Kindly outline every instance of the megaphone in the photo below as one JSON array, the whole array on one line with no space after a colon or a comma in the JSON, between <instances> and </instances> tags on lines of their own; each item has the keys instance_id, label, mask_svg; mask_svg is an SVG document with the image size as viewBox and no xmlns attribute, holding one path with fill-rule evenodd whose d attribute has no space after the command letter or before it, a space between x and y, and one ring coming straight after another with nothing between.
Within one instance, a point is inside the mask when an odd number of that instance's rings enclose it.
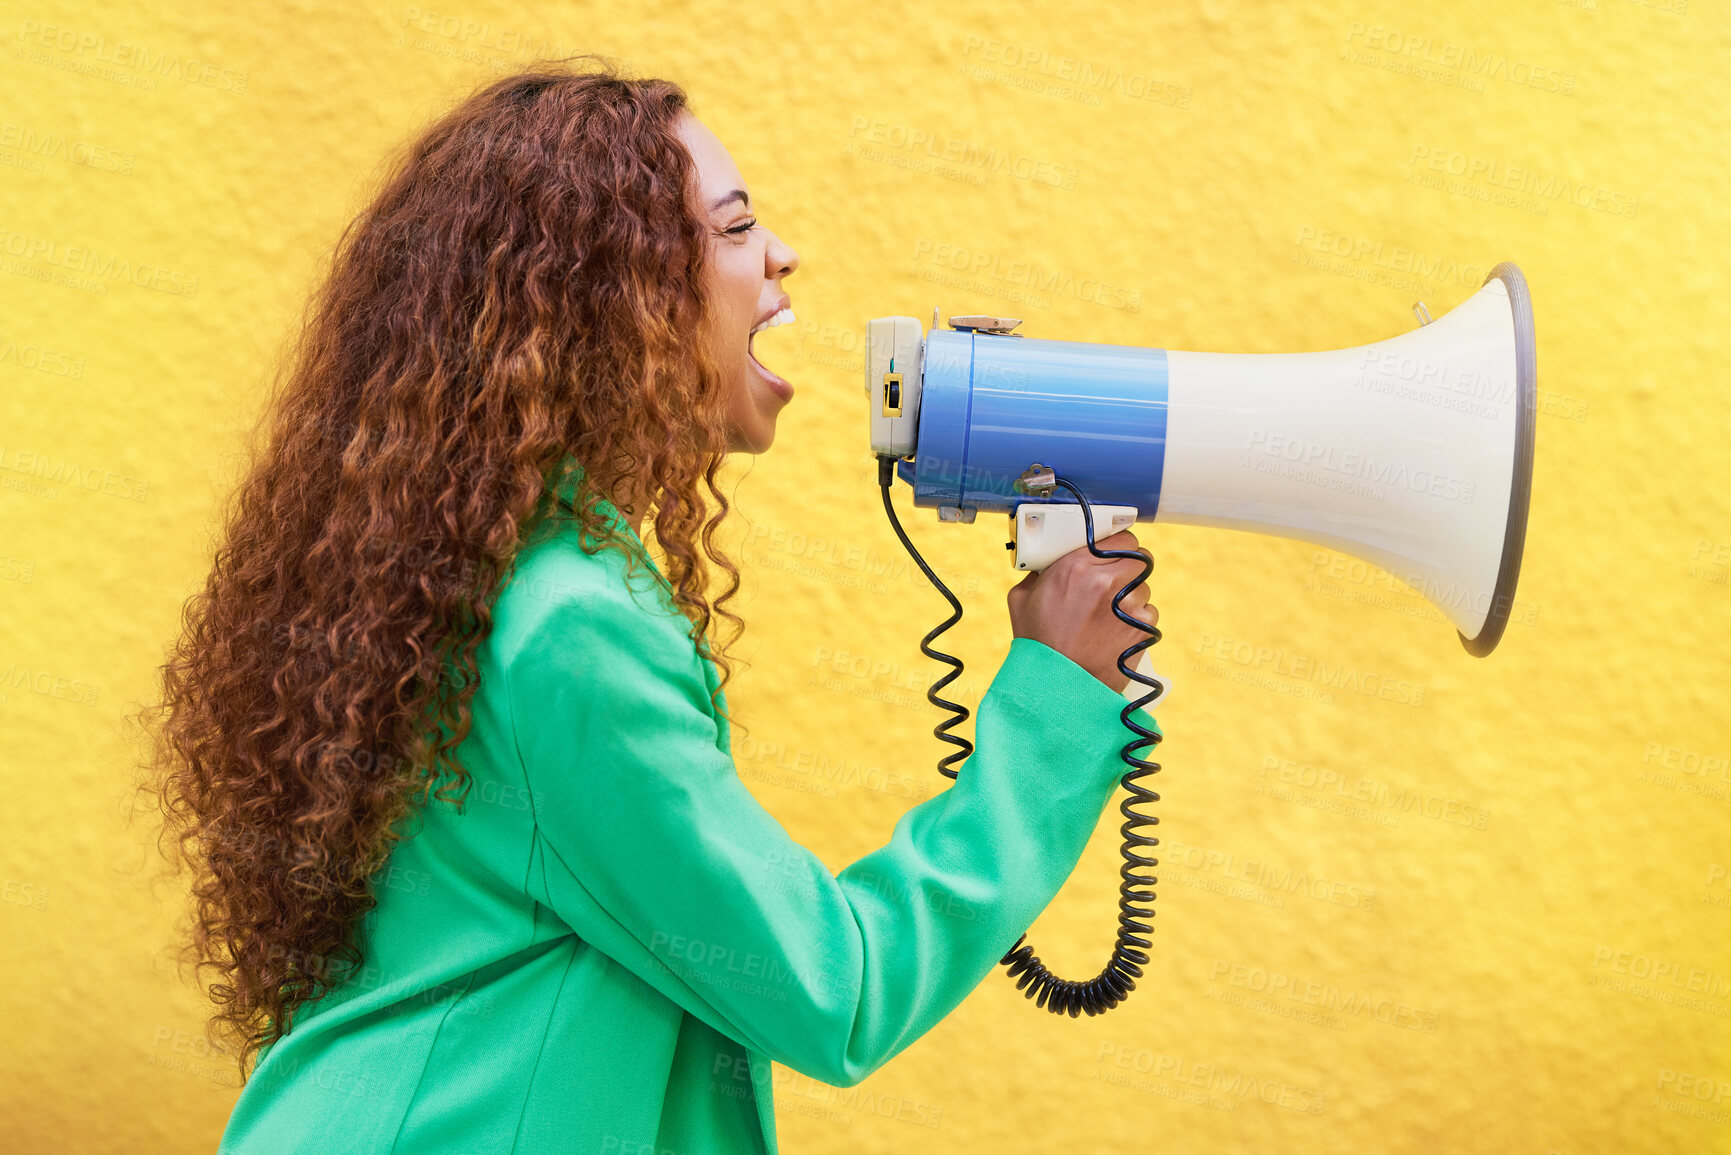
<instances>
[{"instance_id":1,"label":"megaphone","mask_svg":"<svg viewBox=\"0 0 1731 1155\"><path fill-rule=\"evenodd\" d=\"M865 364L872 451L897 458L896 474L912 486L915 507L935 508L940 521L972 523L980 509L1009 514L1014 567L1036 570L1084 543L1079 506L1065 493L1034 497L1016 485L1032 464L1043 464L1078 483L1094 506L1103 537L1137 521L1214 526L1309 541L1372 562L1410 584L1447 616L1470 655L1492 653L1510 617L1522 557L1530 493L1536 413L1536 367L1532 308L1525 280L1515 264L1498 263L1471 297L1433 321L1419 304L1419 327L1375 344L1308 353L1208 353L1042 339L1016 334L1019 319L962 315L922 336L915 317L882 317L868 323Z\"/></svg>"},{"instance_id":2,"label":"megaphone","mask_svg":"<svg viewBox=\"0 0 1731 1155\"><path fill-rule=\"evenodd\" d=\"M1146 576L1153 562L1144 553L1102 551L1095 542L1138 521L1207 525L1309 541L1375 563L1414 587L1447 615L1468 653L1482 658L1496 649L1513 607L1526 533L1536 422L1536 364L1531 297L1516 265L1498 263L1470 298L1435 320L1417 303L1418 328L1374 344L1319 352L1228 354L1050 340L1018 335L1019 318L960 315L922 335L918 319L893 315L868 322L864 380L885 511L906 548L952 606L952 617L922 638L921 651L954 667L928 691L928 700L955 713L933 732L959 749L938 763L942 774L973 745L946 732L968 713L936 693L962 670L960 660L933 650L930 641L961 618L960 604L920 556L898 521L889 494L895 475L912 485L915 507L935 508L940 521L972 523L981 509L1009 514L1013 566L1036 571L1082 545L1100 557L1142 557L1145 569L1113 599L1118 616L1150 636L1125 650L1118 667L1131 676L1121 720L1140 737L1120 752L1127 765L1120 922L1112 958L1094 978L1078 981L1053 976L1021 938L1000 961L1028 996L1053 1013L1097 1015L1121 1003L1142 973L1155 877L1133 869L1158 863L1137 853L1158 843L1138 830L1158 821L1130 807L1160 797L1135 781L1160 767L1130 754L1162 737L1133 720L1132 710L1163 702L1172 684L1154 673L1145 653L1160 631L1125 614L1117 603Z\"/></svg>"}]
</instances>

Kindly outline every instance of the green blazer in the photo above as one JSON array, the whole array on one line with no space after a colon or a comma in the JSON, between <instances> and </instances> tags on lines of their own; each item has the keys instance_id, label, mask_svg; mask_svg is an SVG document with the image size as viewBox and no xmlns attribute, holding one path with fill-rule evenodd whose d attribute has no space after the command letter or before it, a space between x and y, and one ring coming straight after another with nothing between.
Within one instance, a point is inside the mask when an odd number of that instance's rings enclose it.
<instances>
[{"instance_id":1,"label":"green blazer","mask_svg":"<svg viewBox=\"0 0 1731 1155\"><path fill-rule=\"evenodd\" d=\"M472 730L457 753L473 778L466 804L430 803L374 881L378 905L357 928L365 965L324 998L303 1005L289 1033L265 1050L236 1103L218 1149L224 1155L288 1152L699 1155L776 1151L770 1060L838 1088L857 1084L929 1030L972 991L1051 900L1076 865L1125 767L1118 752L1134 736L1118 719L1125 700L1065 656L1032 639L1015 639L976 711L975 749L954 783L904 813L885 844L834 875L753 798L735 771L726 722L710 706L718 674L699 654L640 538L609 503L600 511L642 564L628 586L626 558L612 547L585 554L570 507L575 481L559 490L556 517L527 543L495 606L495 626L480 652Z\"/></svg>"}]
</instances>

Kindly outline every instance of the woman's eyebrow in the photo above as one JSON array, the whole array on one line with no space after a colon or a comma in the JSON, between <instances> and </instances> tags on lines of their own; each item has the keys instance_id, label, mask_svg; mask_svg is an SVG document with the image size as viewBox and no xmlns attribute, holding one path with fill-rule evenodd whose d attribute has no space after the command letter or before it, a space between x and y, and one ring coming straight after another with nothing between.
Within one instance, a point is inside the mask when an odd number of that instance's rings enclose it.
<instances>
[{"instance_id":1,"label":"woman's eyebrow","mask_svg":"<svg viewBox=\"0 0 1731 1155\"><path fill-rule=\"evenodd\" d=\"M735 188L722 196L712 203L712 211L717 210L732 200L737 199L747 208L749 208L749 194L743 189Z\"/></svg>"}]
</instances>

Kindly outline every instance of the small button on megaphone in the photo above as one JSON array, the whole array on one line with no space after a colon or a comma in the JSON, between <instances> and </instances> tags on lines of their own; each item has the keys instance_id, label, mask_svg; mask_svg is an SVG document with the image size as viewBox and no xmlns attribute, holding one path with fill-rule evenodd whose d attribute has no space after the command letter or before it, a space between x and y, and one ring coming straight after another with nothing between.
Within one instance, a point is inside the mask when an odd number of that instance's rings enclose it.
<instances>
[{"instance_id":1,"label":"small button on megaphone","mask_svg":"<svg viewBox=\"0 0 1731 1155\"><path fill-rule=\"evenodd\" d=\"M1016 484L1031 464L1044 463L1082 488L1096 515L1096 540L1132 522L1167 522L1222 527L1312 542L1375 563L1414 587L1449 617L1468 653L1484 657L1496 647L1509 618L1519 574L1530 496L1536 416L1536 362L1531 301L1521 271L1506 261L1492 269L1481 288L1454 309L1406 333L1367 346L1307 353L1207 353L1042 339L1015 333L1018 319L969 315L923 334L917 318L893 315L868 322L865 365L872 451L897 458L896 473L913 487L915 506L936 508L940 520L972 522L980 508L1010 515L1014 565L1035 570L1082 544L1079 516L1049 515L1033 533L1026 516L1051 503L1075 503L1067 491L1030 495Z\"/></svg>"}]
</instances>

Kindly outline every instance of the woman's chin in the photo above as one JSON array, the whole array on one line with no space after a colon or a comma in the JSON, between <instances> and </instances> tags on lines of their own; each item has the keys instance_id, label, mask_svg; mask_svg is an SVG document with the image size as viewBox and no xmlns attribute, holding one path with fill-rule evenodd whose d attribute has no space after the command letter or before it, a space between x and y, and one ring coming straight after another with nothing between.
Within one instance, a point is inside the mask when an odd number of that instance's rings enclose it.
<instances>
[{"instance_id":1,"label":"woman's chin","mask_svg":"<svg viewBox=\"0 0 1731 1155\"><path fill-rule=\"evenodd\" d=\"M775 438L775 426L773 419L769 422L767 429L755 436L749 451L754 454L761 454L767 452L773 445Z\"/></svg>"},{"instance_id":2,"label":"woman's chin","mask_svg":"<svg viewBox=\"0 0 1731 1155\"><path fill-rule=\"evenodd\" d=\"M729 453L762 454L770 448L775 438L775 417L760 417L747 428L735 425L730 433Z\"/></svg>"}]
</instances>

